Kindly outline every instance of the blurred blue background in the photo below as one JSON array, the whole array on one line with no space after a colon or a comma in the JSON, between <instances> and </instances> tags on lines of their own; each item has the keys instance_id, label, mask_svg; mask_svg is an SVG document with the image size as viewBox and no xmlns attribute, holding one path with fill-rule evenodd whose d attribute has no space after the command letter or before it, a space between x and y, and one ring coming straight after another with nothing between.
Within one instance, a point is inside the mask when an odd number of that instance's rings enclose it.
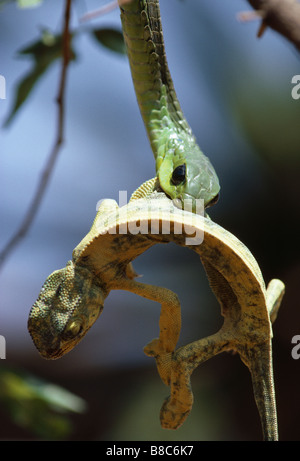
<instances>
[{"instance_id":1,"label":"blurred blue background","mask_svg":"<svg viewBox=\"0 0 300 461\"><path fill-rule=\"evenodd\" d=\"M159 423L159 409L168 391L160 381L153 361L143 354L143 346L158 334L159 305L125 292L112 292L106 302L102 317L76 349L58 361L48 362L39 357L27 332L28 313L46 277L69 261L73 249L88 231L95 215L97 201L104 198L118 199L119 191L126 190L129 196L140 184L155 174L154 161L136 101L127 58L102 47L86 32L75 38L74 47L79 58L70 64L67 84L65 141L41 207L29 233L6 263L0 275L0 334L6 337L6 357L0 364L20 367L61 385L85 399L88 406L86 413L74 416L73 429L68 438L75 440L261 440L260 424L252 393L250 375L238 357L222 354L204 365L194 373L192 382L195 398L193 412L177 432L162 430ZM281 278L287 284L287 292L274 328L274 362L280 435L282 440L300 440L299 416L300 404L298 393L300 362L291 358L291 338L300 332L298 289L300 272L299 252L300 102L291 97L293 75L300 74L299 57L292 45L269 29L260 41L256 37L258 22L244 23L237 22L237 13L251 8L244 0L161 1L162 20L168 61L180 103L202 149L211 159L221 182L221 198L210 214L212 218L240 238L251 250L259 263L266 281L274 277ZM56 62L42 78L9 127L1 129L0 148L0 244L2 249L19 226L32 198L54 140L57 119L55 99L58 88L60 63ZM171 246L153 247L135 262L135 268L145 282L168 287L178 294L182 302L183 326L180 345L215 332L221 323L219 308L210 290L202 267L196 255L187 250ZM16 58L17 51L38 39L40 27L47 27L59 34L62 24L63 2L46 0L39 8L19 10L13 2L3 6L0 12L0 74L5 77L7 88L6 100L0 100L0 121L2 125L12 106L16 85L31 67L31 60ZM83 25L78 22L82 15L106 3L87 0L74 2L72 14L72 28L113 27L121 29L118 9ZM10 422L9 416L1 408L0 438L31 439L34 435Z\"/></svg>"}]
</instances>

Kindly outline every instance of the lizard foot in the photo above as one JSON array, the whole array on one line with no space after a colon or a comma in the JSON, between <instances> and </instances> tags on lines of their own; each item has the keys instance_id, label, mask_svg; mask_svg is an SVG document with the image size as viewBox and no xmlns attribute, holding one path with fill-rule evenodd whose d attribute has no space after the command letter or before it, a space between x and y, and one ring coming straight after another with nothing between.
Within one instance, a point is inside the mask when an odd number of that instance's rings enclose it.
<instances>
[{"instance_id":1,"label":"lizard foot","mask_svg":"<svg viewBox=\"0 0 300 461\"><path fill-rule=\"evenodd\" d=\"M147 356L152 357L156 357L165 351L162 350L161 344L159 340L159 338L155 338L147 344L144 348L144 352Z\"/></svg>"},{"instance_id":2,"label":"lizard foot","mask_svg":"<svg viewBox=\"0 0 300 461\"><path fill-rule=\"evenodd\" d=\"M173 352L167 352L161 347L161 342L158 338L154 339L144 347L144 352L147 356L156 358L156 363L159 374L162 380L166 385L170 384L171 371L171 367Z\"/></svg>"},{"instance_id":3,"label":"lizard foot","mask_svg":"<svg viewBox=\"0 0 300 461\"><path fill-rule=\"evenodd\" d=\"M163 404L160 413L160 419L162 428L175 430L179 428L184 422L190 413L191 407L183 412L178 406L171 402L170 397L168 397Z\"/></svg>"}]
</instances>

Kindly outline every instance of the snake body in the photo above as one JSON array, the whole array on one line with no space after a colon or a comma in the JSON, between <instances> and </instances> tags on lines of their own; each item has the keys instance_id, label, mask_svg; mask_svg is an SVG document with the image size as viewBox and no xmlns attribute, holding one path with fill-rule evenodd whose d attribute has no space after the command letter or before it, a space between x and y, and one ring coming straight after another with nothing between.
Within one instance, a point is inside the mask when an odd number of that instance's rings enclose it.
<instances>
[{"instance_id":1,"label":"snake body","mask_svg":"<svg viewBox=\"0 0 300 461\"><path fill-rule=\"evenodd\" d=\"M123 32L128 54L133 82L140 110L156 162L156 171L160 187L171 199L179 200L182 204L188 198L192 203L193 211L196 211L197 199L203 199L205 208L216 202L220 188L218 178L214 169L208 158L203 154L181 109L173 84L166 57L160 14L159 0L133 0L120 3L121 17Z\"/></svg>"}]
</instances>

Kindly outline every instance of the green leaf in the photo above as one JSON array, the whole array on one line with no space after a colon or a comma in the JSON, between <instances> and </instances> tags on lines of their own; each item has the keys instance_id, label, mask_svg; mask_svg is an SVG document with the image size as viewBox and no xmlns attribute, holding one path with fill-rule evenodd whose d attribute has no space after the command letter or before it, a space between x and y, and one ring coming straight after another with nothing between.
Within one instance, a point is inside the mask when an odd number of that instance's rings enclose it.
<instances>
[{"instance_id":1,"label":"green leaf","mask_svg":"<svg viewBox=\"0 0 300 461\"><path fill-rule=\"evenodd\" d=\"M42 36L39 40L20 50L19 52L19 56L29 56L33 61L33 66L27 75L18 83L15 95L13 106L4 124L6 127L9 125L19 109L28 98L40 77L41 77L56 60L62 57L62 51L63 41L60 35L56 36L47 31L43 31ZM71 59L73 60L77 58L73 50L71 50Z\"/></svg>"},{"instance_id":2,"label":"green leaf","mask_svg":"<svg viewBox=\"0 0 300 461\"><path fill-rule=\"evenodd\" d=\"M1 406L6 409L14 423L32 432L40 437L47 439L62 439L68 436L72 430L72 426L69 413L79 413L81 414L87 410L86 402L76 395L61 387L46 381L30 374L25 371L3 367L0 371L0 400Z\"/></svg>"},{"instance_id":3,"label":"green leaf","mask_svg":"<svg viewBox=\"0 0 300 461\"><path fill-rule=\"evenodd\" d=\"M119 30L110 28L104 28L100 29L91 30L93 35L100 44L113 51L122 54L126 54L126 49L123 37L123 34Z\"/></svg>"},{"instance_id":4,"label":"green leaf","mask_svg":"<svg viewBox=\"0 0 300 461\"><path fill-rule=\"evenodd\" d=\"M40 6L43 0L17 0L17 5L18 3L19 8L25 9L26 8L32 8L38 6Z\"/></svg>"}]
</instances>

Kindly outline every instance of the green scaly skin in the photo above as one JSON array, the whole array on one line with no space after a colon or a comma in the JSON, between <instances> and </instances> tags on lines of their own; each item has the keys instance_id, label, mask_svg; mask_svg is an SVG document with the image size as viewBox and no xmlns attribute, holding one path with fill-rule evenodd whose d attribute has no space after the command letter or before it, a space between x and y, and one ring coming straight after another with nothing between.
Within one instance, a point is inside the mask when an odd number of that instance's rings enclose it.
<instances>
[{"instance_id":1,"label":"green scaly skin","mask_svg":"<svg viewBox=\"0 0 300 461\"><path fill-rule=\"evenodd\" d=\"M178 199L182 205L184 200L189 199L192 203L193 211L197 211L197 199L203 199L205 208L210 206L217 201L220 188L218 178L214 169L209 160L201 151L183 114L174 89L166 58L160 15L159 0L133 0L120 5L122 26L135 90L141 113L156 161L156 171L161 189L172 199Z\"/></svg>"}]
</instances>

